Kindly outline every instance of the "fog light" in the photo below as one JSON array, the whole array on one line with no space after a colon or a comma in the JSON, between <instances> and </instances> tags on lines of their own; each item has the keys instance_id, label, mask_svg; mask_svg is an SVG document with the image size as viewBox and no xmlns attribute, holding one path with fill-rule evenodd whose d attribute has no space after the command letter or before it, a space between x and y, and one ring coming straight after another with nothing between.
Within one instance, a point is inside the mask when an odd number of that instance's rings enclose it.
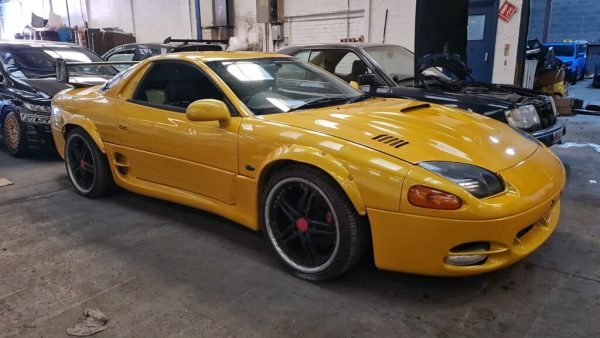
<instances>
[{"instance_id":1,"label":"fog light","mask_svg":"<svg viewBox=\"0 0 600 338\"><path fill-rule=\"evenodd\" d=\"M486 255L462 255L460 256L447 256L445 259L445 263L450 265L461 266L468 266L481 264L486 260L488 256Z\"/></svg>"}]
</instances>

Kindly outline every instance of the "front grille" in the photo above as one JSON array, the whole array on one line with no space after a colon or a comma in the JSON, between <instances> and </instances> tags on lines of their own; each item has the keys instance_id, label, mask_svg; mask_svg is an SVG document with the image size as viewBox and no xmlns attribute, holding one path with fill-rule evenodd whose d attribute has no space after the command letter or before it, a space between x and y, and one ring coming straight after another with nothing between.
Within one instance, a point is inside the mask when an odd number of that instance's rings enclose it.
<instances>
[{"instance_id":1,"label":"front grille","mask_svg":"<svg viewBox=\"0 0 600 338\"><path fill-rule=\"evenodd\" d=\"M536 105L535 108L538 113L542 127L542 129L544 129L553 125L556 123L556 115L555 117L553 110L552 105L548 100L548 102Z\"/></svg>"},{"instance_id":2,"label":"front grille","mask_svg":"<svg viewBox=\"0 0 600 338\"><path fill-rule=\"evenodd\" d=\"M396 148L399 148L406 145L410 143L410 142L400 139L396 137L385 134L381 134L372 138L372 139Z\"/></svg>"}]
</instances>

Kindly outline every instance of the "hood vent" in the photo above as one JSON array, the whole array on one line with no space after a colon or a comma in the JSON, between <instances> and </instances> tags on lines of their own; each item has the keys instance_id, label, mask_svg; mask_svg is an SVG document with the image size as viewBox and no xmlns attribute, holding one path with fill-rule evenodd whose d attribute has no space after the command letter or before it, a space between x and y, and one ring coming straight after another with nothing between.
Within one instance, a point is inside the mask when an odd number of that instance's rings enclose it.
<instances>
[{"instance_id":1,"label":"hood vent","mask_svg":"<svg viewBox=\"0 0 600 338\"><path fill-rule=\"evenodd\" d=\"M372 139L396 148L399 148L408 144L409 144L409 142L398 138L396 137L385 134L381 134L374 137Z\"/></svg>"},{"instance_id":2,"label":"hood vent","mask_svg":"<svg viewBox=\"0 0 600 338\"><path fill-rule=\"evenodd\" d=\"M407 113L409 112L431 107L431 105L427 103L422 103L424 104L420 104L412 105L402 109L401 110L402 113Z\"/></svg>"}]
</instances>

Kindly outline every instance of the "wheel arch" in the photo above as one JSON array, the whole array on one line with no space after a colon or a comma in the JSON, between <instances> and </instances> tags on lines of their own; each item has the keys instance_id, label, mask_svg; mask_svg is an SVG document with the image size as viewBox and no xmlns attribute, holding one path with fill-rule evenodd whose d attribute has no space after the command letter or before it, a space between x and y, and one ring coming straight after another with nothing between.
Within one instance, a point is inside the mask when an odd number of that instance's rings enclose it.
<instances>
[{"instance_id":1,"label":"wheel arch","mask_svg":"<svg viewBox=\"0 0 600 338\"><path fill-rule=\"evenodd\" d=\"M62 133L65 140L69 132L73 129L77 127L81 128L91 137L98 147L103 154L107 153L106 152L104 144L100 136L94 123L89 119L83 116L72 116L69 120L65 122L62 128Z\"/></svg>"},{"instance_id":2,"label":"wheel arch","mask_svg":"<svg viewBox=\"0 0 600 338\"><path fill-rule=\"evenodd\" d=\"M286 167L293 165L304 165L318 169L325 173L335 181L344 192L352 204L359 215L366 216L366 208L363 199L357 186L351 174L348 170L340 161L330 154L315 148L303 146L293 145L276 148L270 153L265 160L258 173L258 187L257 192L260 200L263 190L271 176L276 172Z\"/></svg>"}]
</instances>

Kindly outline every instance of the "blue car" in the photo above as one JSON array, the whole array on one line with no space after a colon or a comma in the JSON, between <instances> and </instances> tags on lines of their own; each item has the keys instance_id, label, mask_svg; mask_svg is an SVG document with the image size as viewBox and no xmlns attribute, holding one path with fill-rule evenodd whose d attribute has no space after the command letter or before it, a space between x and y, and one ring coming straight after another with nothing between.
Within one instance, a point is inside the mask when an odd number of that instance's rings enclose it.
<instances>
[{"instance_id":1,"label":"blue car","mask_svg":"<svg viewBox=\"0 0 600 338\"><path fill-rule=\"evenodd\" d=\"M585 77L586 61L587 45L587 41L575 41L577 42L550 43L544 44L548 47L553 47L555 56L566 64L571 74L572 83L581 80Z\"/></svg>"}]
</instances>

